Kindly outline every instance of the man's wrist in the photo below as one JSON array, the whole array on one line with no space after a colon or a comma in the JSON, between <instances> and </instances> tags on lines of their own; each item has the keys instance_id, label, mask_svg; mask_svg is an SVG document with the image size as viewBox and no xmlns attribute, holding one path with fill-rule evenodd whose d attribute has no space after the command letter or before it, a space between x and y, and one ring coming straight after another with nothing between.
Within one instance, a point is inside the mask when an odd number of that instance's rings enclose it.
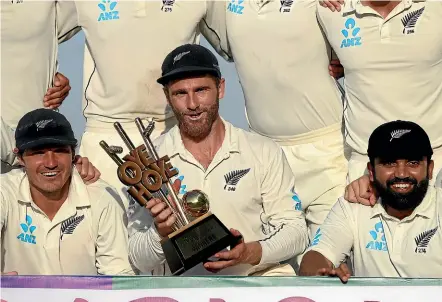
<instances>
[{"instance_id":1,"label":"man's wrist","mask_svg":"<svg viewBox=\"0 0 442 302\"><path fill-rule=\"evenodd\" d=\"M246 243L246 258L244 262L248 264L254 265L258 265L261 261L262 255L262 248L260 243L256 241L252 242Z\"/></svg>"}]
</instances>

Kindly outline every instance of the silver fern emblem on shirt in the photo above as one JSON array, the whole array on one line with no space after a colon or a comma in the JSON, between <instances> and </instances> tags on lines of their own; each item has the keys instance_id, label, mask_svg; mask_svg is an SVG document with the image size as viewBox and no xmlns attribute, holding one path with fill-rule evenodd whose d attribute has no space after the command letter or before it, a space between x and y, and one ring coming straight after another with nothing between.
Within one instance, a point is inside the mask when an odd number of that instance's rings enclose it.
<instances>
[{"instance_id":1,"label":"silver fern emblem on shirt","mask_svg":"<svg viewBox=\"0 0 442 302\"><path fill-rule=\"evenodd\" d=\"M80 216L72 217L64 221L61 226L61 236L60 238L62 241L63 235L69 234L72 234L75 229L84 218L84 214Z\"/></svg>"},{"instance_id":2,"label":"silver fern emblem on shirt","mask_svg":"<svg viewBox=\"0 0 442 302\"><path fill-rule=\"evenodd\" d=\"M224 176L226 184L225 183L224 190L231 191L235 191L236 189L236 187L240 179L246 175L250 170L250 168L246 169L240 170L235 170L230 172L225 175Z\"/></svg>"},{"instance_id":3,"label":"silver fern emblem on shirt","mask_svg":"<svg viewBox=\"0 0 442 302\"><path fill-rule=\"evenodd\" d=\"M416 247L415 252L416 253L426 253L428 246L429 243L431 239L435 234L438 228L437 226L436 228L426 231L423 232L415 238Z\"/></svg>"},{"instance_id":4,"label":"silver fern emblem on shirt","mask_svg":"<svg viewBox=\"0 0 442 302\"><path fill-rule=\"evenodd\" d=\"M419 18L422 14L425 9L425 7L422 7L421 9L411 12L404 16L401 21L404 27L403 32L403 34L412 34L415 32L414 29Z\"/></svg>"},{"instance_id":5,"label":"silver fern emblem on shirt","mask_svg":"<svg viewBox=\"0 0 442 302\"><path fill-rule=\"evenodd\" d=\"M391 132L391 137L390 142L394 139L395 139L399 138L408 133L412 131L410 130L401 129L399 130L395 130Z\"/></svg>"}]
</instances>

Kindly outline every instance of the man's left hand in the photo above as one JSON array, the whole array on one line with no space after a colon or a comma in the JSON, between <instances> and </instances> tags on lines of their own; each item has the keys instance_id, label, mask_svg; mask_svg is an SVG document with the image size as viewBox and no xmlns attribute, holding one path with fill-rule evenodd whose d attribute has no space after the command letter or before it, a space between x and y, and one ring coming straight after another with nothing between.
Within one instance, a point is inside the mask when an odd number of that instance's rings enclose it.
<instances>
[{"instance_id":1,"label":"man's left hand","mask_svg":"<svg viewBox=\"0 0 442 302\"><path fill-rule=\"evenodd\" d=\"M71 88L69 84L69 79L62 74L57 72L54 79L54 86L49 88L48 89L44 98L44 106L51 109L55 109L59 107L68 95Z\"/></svg>"},{"instance_id":2,"label":"man's left hand","mask_svg":"<svg viewBox=\"0 0 442 302\"><path fill-rule=\"evenodd\" d=\"M254 265L258 264L261 260L262 250L261 246L259 242L253 242L245 243L243 239L233 248L229 251L223 251L218 253L213 256L220 260L204 263L204 267L209 271L214 272L239 264L249 264ZM235 236L240 236L241 234L238 230L230 229L231 233Z\"/></svg>"},{"instance_id":3,"label":"man's left hand","mask_svg":"<svg viewBox=\"0 0 442 302\"><path fill-rule=\"evenodd\" d=\"M101 174L97 168L89 161L87 157L82 157L78 155L75 156L74 163L75 165L77 170L82 178L85 184L89 184L93 183L97 181L101 175Z\"/></svg>"}]
</instances>

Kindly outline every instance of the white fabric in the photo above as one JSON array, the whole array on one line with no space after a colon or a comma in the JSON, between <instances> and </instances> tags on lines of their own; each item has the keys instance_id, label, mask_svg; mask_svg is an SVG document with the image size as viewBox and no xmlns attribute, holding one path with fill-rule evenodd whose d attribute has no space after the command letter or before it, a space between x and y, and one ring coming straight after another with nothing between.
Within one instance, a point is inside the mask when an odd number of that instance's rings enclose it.
<instances>
[{"instance_id":1,"label":"white fabric","mask_svg":"<svg viewBox=\"0 0 442 302\"><path fill-rule=\"evenodd\" d=\"M101 275L134 274L128 259L128 239L126 225L122 214L117 205L118 196L113 189L101 180L89 185L85 185L77 171L74 169L68 197L51 222L32 200L29 181L23 170L15 170L1 176L1 241L2 245L1 258L1 272L17 271L19 275Z\"/></svg>"},{"instance_id":2,"label":"white fabric","mask_svg":"<svg viewBox=\"0 0 442 302\"><path fill-rule=\"evenodd\" d=\"M442 129L438 123L442 114L442 58L441 54L442 44L442 1L418 1L404 0L384 19L374 10L367 6L363 6L361 1L352 0L346 2L341 13L331 11L318 5L318 18L327 37L345 69L345 83L346 100L344 116L347 133L346 141L353 150L361 154L366 154L369 136L376 127L383 123L399 119L414 121L424 128L430 137L434 149L442 145ZM343 33L347 34L347 39Z\"/></svg>"},{"instance_id":3,"label":"white fabric","mask_svg":"<svg viewBox=\"0 0 442 302\"><path fill-rule=\"evenodd\" d=\"M350 203L340 198L317 233L309 250L317 251L337 266L353 251L354 275L360 277L390 277L413 278L442 278L441 266L442 258L440 251L442 247L442 233L441 229L442 207L442 189L429 186L427 194L422 202L411 215L400 221L386 213L379 201L373 208L359 204Z\"/></svg>"},{"instance_id":4,"label":"white fabric","mask_svg":"<svg viewBox=\"0 0 442 302\"><path fill-rule=\"evenodd\" d=\"M207 26L201 30L212 45L224 58L234 59L245 98L247 119L252 130L270 138L288 139L342 122L342 99L334 79L327 73L332 52L317 23L316 16L316 0L294 1L286 6L282 4L290 1L260 1L246 0L239 3L235 1L213 1L210 14L205 18Z\"/></svg>"},{"instance_id":5,"label":"white fabric","mask_svg":"<svg viewBox=\"0 0 442 302\"><path fill-rule=\"evenodd\" d=\"M246 242L259 241L262 247L262 255L261 264L272 264L285 260L303 252L308 241L307 230L303 212L295 209L295 204L292 197L297 195L294 186L294 177L282 151L273 141L237 128L224 121L226 132L222 146L215 156L209 167L205 170L185 148L177 126L158 140L158 154L170 156L172 165L178 169L182 184L179 196L188 191L199 188L209 196L211 212L217 216L227 227L240 230ZM146 209L138 206L133 215L128 218L132 222L129 232L130 259L135 266L143 272L156 274L170 274L160 243L160 238L152 224L152 220ZM246 275L251 265L241 265L222 270L219 274L226 275ZM226 183L229 178L229 174L244 173L235 186ZM189 275L210 275L201 265L186 274Z\"/></svg>"}]
</instances>

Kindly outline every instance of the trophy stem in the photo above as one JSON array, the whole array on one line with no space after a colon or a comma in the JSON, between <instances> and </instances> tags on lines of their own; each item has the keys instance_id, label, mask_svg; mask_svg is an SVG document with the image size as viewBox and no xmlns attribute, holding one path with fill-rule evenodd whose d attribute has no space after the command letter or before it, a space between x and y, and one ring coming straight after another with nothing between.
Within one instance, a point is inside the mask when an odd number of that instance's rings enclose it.
<instances>
[{"instance_id":1,"label":"trophy stem","mask_svg":"<svg viewBox=\"0 0 442 302\"><path fill-rule=\"evenodd\" d=\"M150 138L149 135L152 131L154 127L153 122L150 122L148 128L146 129L143 124L141 118L135 118L135 122L139 130L145 144L149 152L155 161L160 159ZM172 210L173 212L174 208L178 210L179 214L177 217L178 220L185 225L189 224L189 221L182 207L178 197L174 190L169 179L165 184L166 184L168 192L171 197L171 200L173 204Z\"/></svg>"}]
</instances>

